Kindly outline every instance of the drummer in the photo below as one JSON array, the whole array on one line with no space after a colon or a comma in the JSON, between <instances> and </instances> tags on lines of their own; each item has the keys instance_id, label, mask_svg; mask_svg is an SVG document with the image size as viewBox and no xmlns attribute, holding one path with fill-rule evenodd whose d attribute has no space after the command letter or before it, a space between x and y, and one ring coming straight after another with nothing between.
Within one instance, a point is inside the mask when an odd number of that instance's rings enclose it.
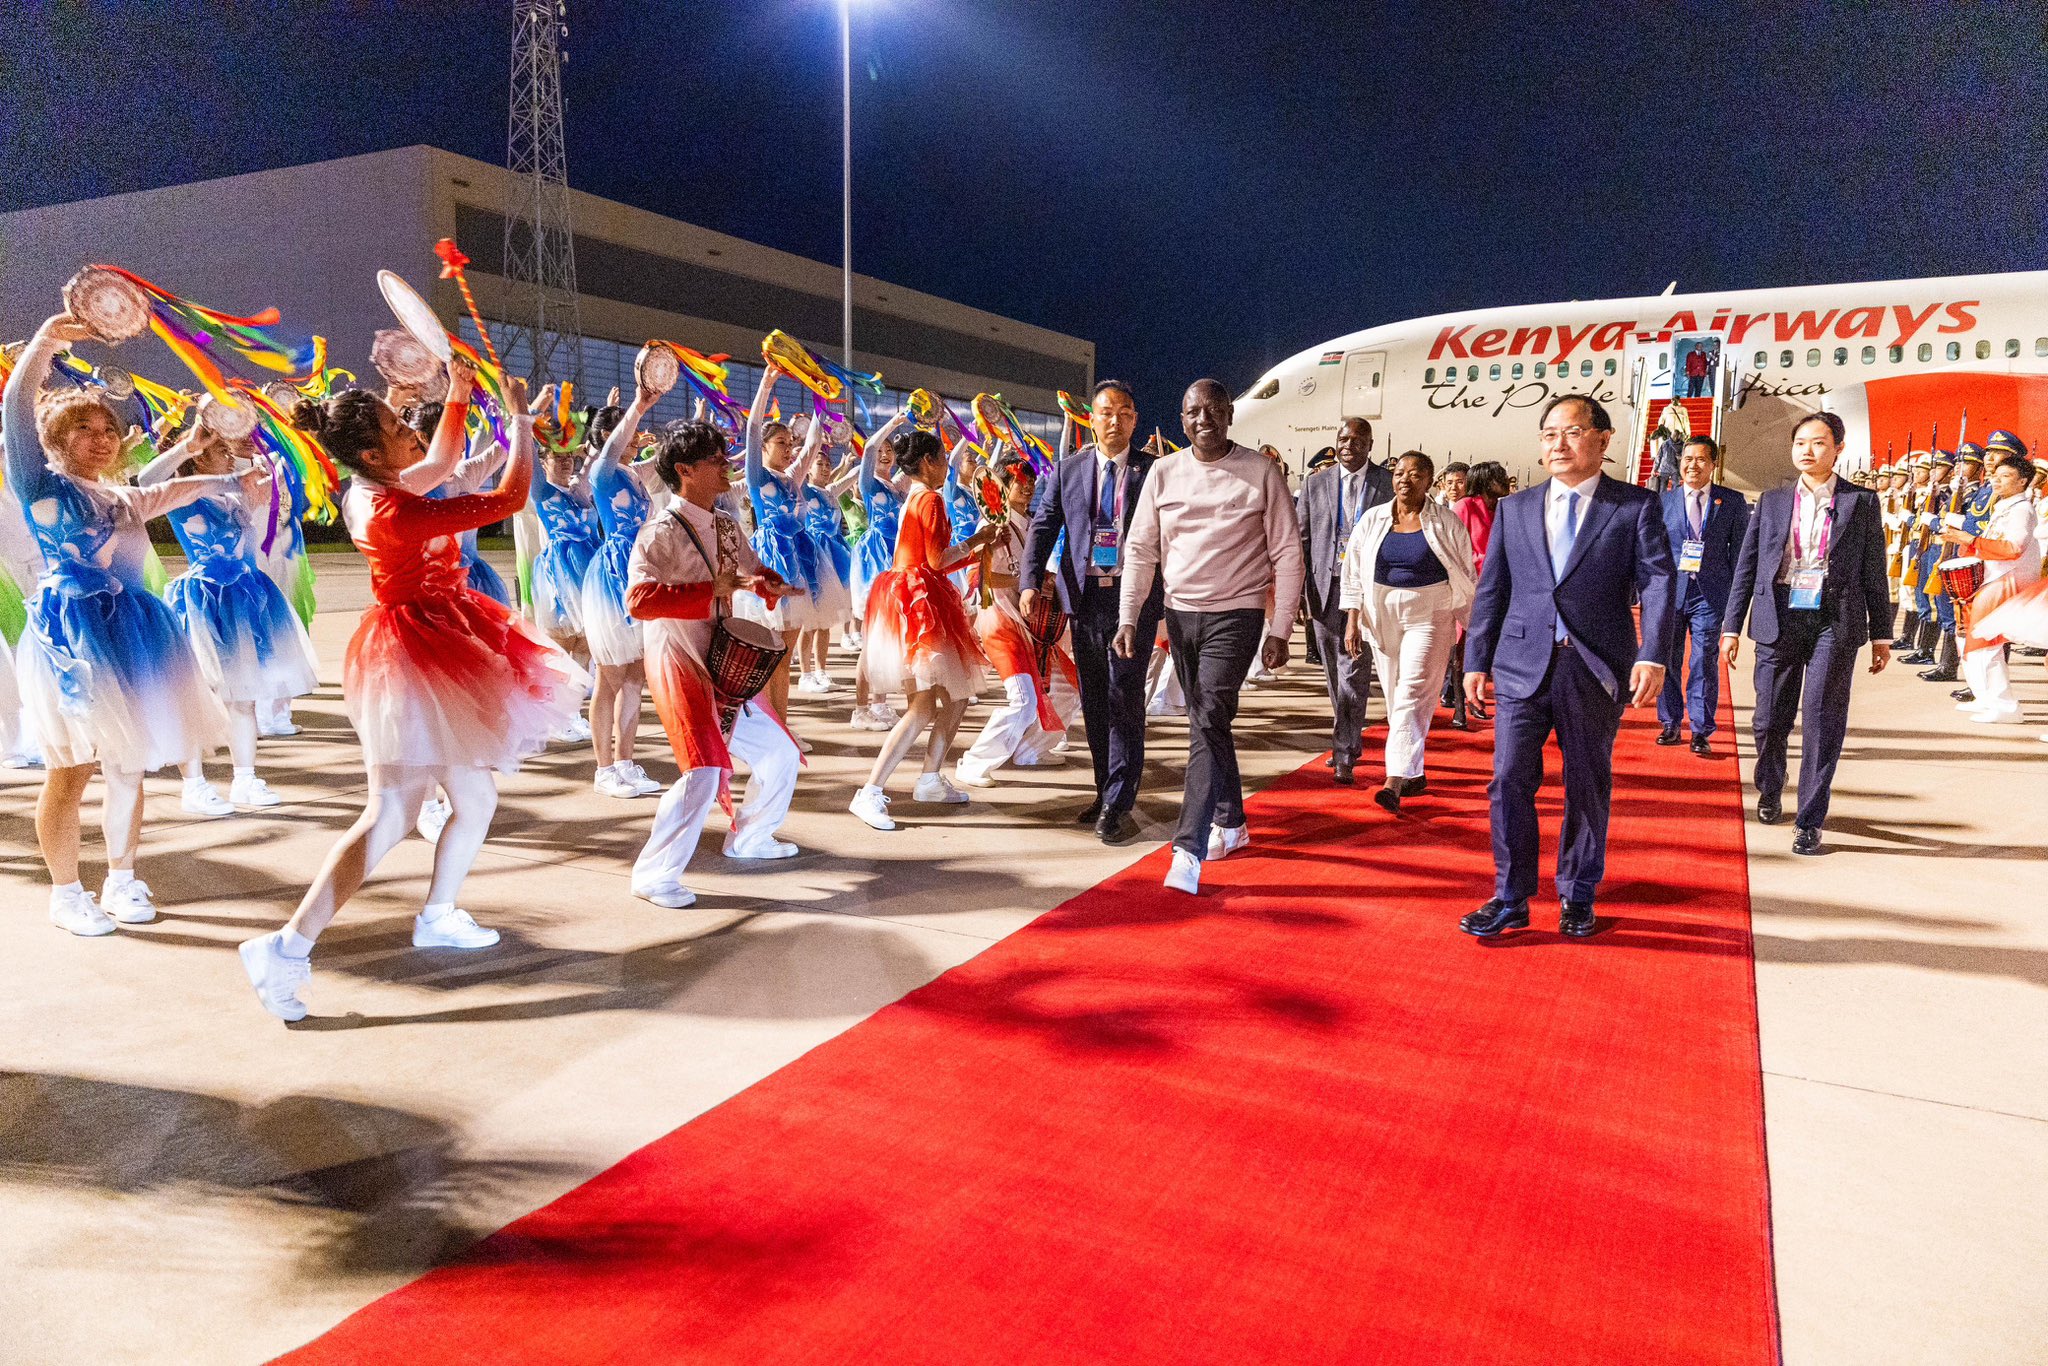
<instances>
[{"instance_id":1,"label":"drummer","mask_svg":"<svg viewBox=\"0 0 2048 1366\"><path fill-rule=\"evenodd\" d=\"M735 519L715 507L730 487L726 437L713 425L698 421L673 425L658 441L653 459L656 471L673 496L665 512L646 521L633 546L627 577L627 610L643 625L647 684L681 772L658 806L651 833L633 869L632 891L642 899L670 909L692 905L696 896L681 882L714 801L733 814L722 850L728 859L761 860L794 857L798 847L774 837L790 806L801 758L795 740L773 712L754 699L742 705L729 738L722 734L708 665L717 619L729 616L732 594L743 587L771 600L789 587L761 566ZM735 757L752 769L743 805L733 813L729 787Z\"/></svg>"}]
</instances>

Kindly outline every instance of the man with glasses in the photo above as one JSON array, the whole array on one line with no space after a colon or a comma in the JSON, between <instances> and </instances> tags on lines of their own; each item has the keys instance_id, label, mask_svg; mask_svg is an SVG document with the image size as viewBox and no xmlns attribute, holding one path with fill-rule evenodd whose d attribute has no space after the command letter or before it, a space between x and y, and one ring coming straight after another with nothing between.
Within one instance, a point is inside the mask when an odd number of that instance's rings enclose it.
<instances>
[{"instance_id":1,"label":"man with glasses","mask_svg":"<svg viewBox=\"0 0 2048 1366\"><path fill-rule=\"evenodd\" d=\"M1676 573L1657 495L1601 474L1613 427L1604 407L1589 396L1569 394L1550 400L1540 419L1540 452L1550 479L1500 502L1468 629L1465 685L1468 696L1484 699L1489 683L1497 688L1494 773L1489 789L1496 881L1494 896L1459 922L1464 932L1485 938L1530 925L1528 899L1537 891L1539 830L1535 799L1543 778L1543 746L1554 731L1564 760L1564 811L1556 864L1561 932L1579 939L1596 933L1595 896L1602 881L1612 783L1612 751L1624 705L1647 705L1662 690L1675 606ZM1640 638L1633 609L1640 600Z\"/></svg>"}]
</instances>

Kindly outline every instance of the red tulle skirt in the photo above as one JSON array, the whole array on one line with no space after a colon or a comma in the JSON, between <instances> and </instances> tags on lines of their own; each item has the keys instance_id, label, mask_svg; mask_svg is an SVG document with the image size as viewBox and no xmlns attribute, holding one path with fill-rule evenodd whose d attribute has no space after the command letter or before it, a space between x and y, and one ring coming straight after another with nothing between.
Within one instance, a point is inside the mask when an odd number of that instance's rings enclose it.
<instances>
[{"instance_id":1,"label":"red tulle skirt","mask_svg":"<svg viewBox=\"0 0 2048 1366\"><path fill-rule=\"evenodd\" d=\"M890 569L875 580L868 597L864 623L863 665L870 688L879 693L910 693L941 687L954 699L970 697L979 691L985 676L985 659L958 589L946 577L926 568Z\"/></svg>"}]
</instances>

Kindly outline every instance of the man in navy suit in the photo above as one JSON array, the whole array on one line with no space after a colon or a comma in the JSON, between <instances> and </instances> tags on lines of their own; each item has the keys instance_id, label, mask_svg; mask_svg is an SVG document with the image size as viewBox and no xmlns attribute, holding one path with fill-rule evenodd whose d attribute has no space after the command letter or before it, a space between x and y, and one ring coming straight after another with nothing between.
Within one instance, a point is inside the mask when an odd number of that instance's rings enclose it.
<instances>
[{"instance_id":1,"label":"man in navy suit","mask_svg":"<svg viewBox=\"0 0 2048 1366\"><path fill-rule=\"evenodd\" d=\"M1019 605L1028 620L1062 531L1065 548L1058 563L1057 590L1071 624L1076 672L1097 797L1077 818L1107 844L1123 844L1139 833L1131 812L1137 799L1144 764L1145 668L1164 612L1163 583L1155 582L1136 627L1142 647L1128 660L1110 649L1117 631L1124 546L1153 457L1130 445L1138 420L1131 390L1117 379L1097 383L1090 406L1095 442L1061 460L1039 492L1026 545Z\"/></svg>"},{"instance_id":2,"label":"man in navy suit","mask_svg":"<svg viewBox=\"0 0 2048 1366\"><path fill-rule=\"evenodd\" d=\"M1893 617L1880 504L1875 494L1834 475L1845 431L1841 417L1824 411L1801 420L1792 433L1792 460L1800 475L1794 485L1763 493L1744 539L1722 628L1722 656L1732 666L1737 662L1745 616L1756 647L1754 730L1759 821L1774 825L1781 817L1789 734L1795 719L1801 719L1802 755L1794 853L1816 855L1847 727L1850 692L1858 649L1871 645L1870 673L1878 673L1889 663Z\"/></svg>"},{"instance_id":3,"label":"man in navy suit","mask_svg":"<svg viewBox=\"0 0 2048 1366\"><path fill-rule=\"evenodd\" d=\"M1664 686L1659 700L1660 746L1681 743L1680 720L1690 719L1693 752L1704 759L1712 756L1710 738L1716 729L1720 691L1719 637L1731 581L1749 518L1749 503L1740 493L1711 482L1720 451L1713 439L1703 436L1688 440L1679 458L1679 486L1662 493L1663 520L1678 573L1678 606ZM1689 653L1691 673L1685 673Z\"/></svg>"},{"instance_id":4,"label":"man in navy suit","mask_svg":"<svg viewBox=\"0 0 2048 1366\"><path fill-rule=\"evenodd\" d=\"M1539 830L1535 799L1543 777L1543 746L1554 730L1564 759L1564 810L1557 864L1561 932L1581 939L1598 931L1593 906L1604 868L1612 779L1612 752L1623 707L1646 705L1662 687L1675 603L1676 573L1656 494L1601 474L1613 430L1607 411L1591 397L1569 393L1550 400L1540 419L1541 453L1550 479L1500 502L1468 629L1465 686L1469 696L1483 698L1489 681L1497 692L1494 774L1489 789L1496 882L1494 897L1459 922L1465 932L1485 938L1529 924L1528 900L1537 890ZM1640 600L1641 638L1633 609Z\"/></svg>"}]
</instances>

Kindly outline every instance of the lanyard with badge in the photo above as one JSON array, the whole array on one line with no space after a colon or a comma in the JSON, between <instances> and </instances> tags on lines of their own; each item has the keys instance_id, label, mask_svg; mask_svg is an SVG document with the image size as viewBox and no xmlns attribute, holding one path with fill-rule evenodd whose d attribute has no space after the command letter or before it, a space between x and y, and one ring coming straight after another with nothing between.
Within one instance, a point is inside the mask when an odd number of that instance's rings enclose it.
<instances>
[{"instance_id":1,"label":"lanyard with badge","mask_svg":"<svg viewBox=\"0 0 2048 1366\"><path fill-rule=\"evenodd\" d=\"M1098 520L1094 527L1091 554L1091 565L1098 573L1113 574L1119 570L1121 529L1124 519L1126 488L1115 461L1105 458L1098 466L1098 479L1093 498L1092 516L1099 519L1102 499L1101 480L1106 477L1116 479L1114 507L1111 524L1105 527Z\"/></svg>"},{"instance_id":2,"label":"lanyard with badge","mask_svg":"<svg viewBox=\"0 0 2048 1366\"><path fill-rule=\"evenodd\" d=\"M1792 544L1794 563L1789 586L1788 607L1802 610L1818 610L1821 606L1832 527L1834 509L1830 500L1821 519L1821 530L1812 563L1808 563L1801 533L1806 518L1795 516L1792 531Z\"/></svg>"},{"instance_id":3,"label":"lanyard with badge","mask_svg":"<svg viewBox=\"0 0 2048 1366\"><path fill-rule=\"evenodd\" d=\"M1339 500L1338 515L1337 564L1341 567L1345 562L1352 533L1364 514L1366 498L1361 496L1359 507L1347 516L1345 508L1347 477L1340 475L1338 482L1338 496Z\"/></svg>"},{"instance_id":4,"label":"lanyard with badge","mask_svg":"<svg viewBox=\"0 0 2048 1366\"><path fill-rule=\"evenodd\" d=\"M1693 521L1691 516L1694 505L1692 492L1687 490L1686 499L1691 536L1681 544L1678 568L1681 573L1697 574L1701 570L1704 552L1703 528L1706 515L1703 509L1697 521Z\"/></svg>"}]
</instances>

